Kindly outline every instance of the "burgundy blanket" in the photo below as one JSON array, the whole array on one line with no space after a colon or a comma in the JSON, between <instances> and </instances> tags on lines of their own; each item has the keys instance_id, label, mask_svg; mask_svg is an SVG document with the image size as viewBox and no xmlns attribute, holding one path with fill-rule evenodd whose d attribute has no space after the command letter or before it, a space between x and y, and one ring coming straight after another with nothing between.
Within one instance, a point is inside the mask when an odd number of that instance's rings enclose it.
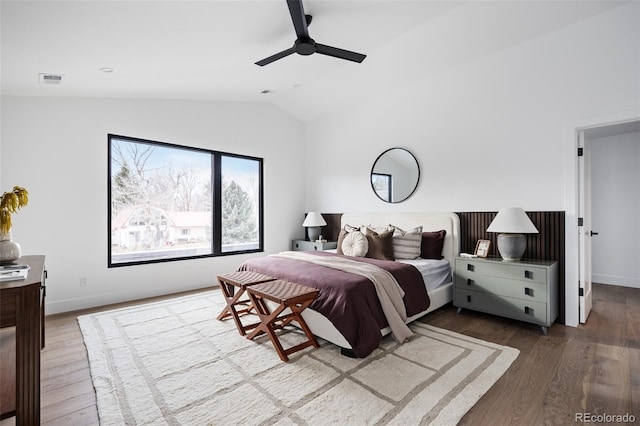
<instances>
[{"instance_id":1,"label":"burgundy blanket","mask_svg":"<svg viewBox=\"0 0 640 426\"><path fill-rule=\"evenodd\" d=\"M248 260L237 269L260 272L276 278L306 285L320 290L319 296L309 307L327 317L342 334L352 347L358 357L365 357L378 347L382 337L380 330L388 325L372 282L362 276L307 262L277 257L270 256ZM426 310L431 305L421 273L413 266L394 261L349 257L355 260L372 264L382 268L390 272L405 292L404 301L408 317ZM341 255L325 252L311 252L319 256L341 256Z\"/></svg>"}]
</instances>

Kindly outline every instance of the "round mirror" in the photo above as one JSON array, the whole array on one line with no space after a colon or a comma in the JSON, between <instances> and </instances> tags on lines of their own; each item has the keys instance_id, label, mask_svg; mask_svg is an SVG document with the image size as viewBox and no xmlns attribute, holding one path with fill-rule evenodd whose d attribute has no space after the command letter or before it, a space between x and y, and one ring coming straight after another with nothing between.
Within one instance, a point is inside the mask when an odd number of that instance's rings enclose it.
<instances>
[{"instance_id":1,"label":"round mirror","mask_svg":"<svg viewBox=\"0 0 640 426\"><path fill-rule=\"evenodd\" d=\"M420 173L418 162L411 152L401 148L391 148L380 154L373 165L371 172L371 184L374 192L381 200L391 203L397 203L406 200L416 189L419 181Z\"/></svg>"}]
</instances>

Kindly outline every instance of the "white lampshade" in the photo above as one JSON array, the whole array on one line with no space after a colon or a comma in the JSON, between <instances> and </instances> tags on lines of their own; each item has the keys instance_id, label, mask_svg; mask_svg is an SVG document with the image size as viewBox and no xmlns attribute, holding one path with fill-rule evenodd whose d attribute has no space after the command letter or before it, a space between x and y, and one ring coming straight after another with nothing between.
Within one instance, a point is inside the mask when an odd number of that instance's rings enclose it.
<instances>
[{"instance_id":1,"label":"white lampshade","mask_svg":"<svg viewBox=\"0 0 640 426\"><path fill-rule=\"evenodd\" d=\"M323 217L322 216L319 212L309 212L306 217L302 225L304 227L317 227L326 226L327 224Z\"/></svg>"},{"instance_id":2,"label":"white lampshade","mask_svg":"<svg viewBox=\"0 0 640 426\"><path fill-rule=\"evenodd\" d=\"M319 238L321 231L321 227L327 225L326 221L324 219L320 213L316 212L309 212L306 217L302 225L302 226L307 228L307 232L310 241L315 241Z\"/></svg>"},{"instance_id":3,"label":"white lampshade","mask_svg":"<svg viewBox=\"0 0 640 426\"><path fill-rule=\"evenodd\" d=\"M516 233L520 234L529 233L538 233L537 229L526 214L522 208L504 208L500 210L487 229L487 232L510 233Z\"/></svg>"}]
</instances>

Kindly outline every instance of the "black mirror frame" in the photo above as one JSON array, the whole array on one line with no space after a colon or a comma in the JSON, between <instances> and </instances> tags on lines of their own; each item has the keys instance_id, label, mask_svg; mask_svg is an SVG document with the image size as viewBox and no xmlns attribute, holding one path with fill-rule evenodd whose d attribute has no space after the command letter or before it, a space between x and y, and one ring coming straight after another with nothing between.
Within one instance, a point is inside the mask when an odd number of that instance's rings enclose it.
<instances>
[{"instance_id":1,"label":"black mirror frame","mask_svg":"<svg viewBox=\"0 0 640 426\"><path fill-rule=\"evenodd\" d=\"M370 184L373 191L377 198L387 203L396 204L405 201L411 197L415 192L419 184L420 180L421 171L420 166L415 155L407 149L399 147L393 147L386 150L379 155L378 156L372 165L369 177ZM389 152L395 150L401 150L406 152L412 157L415 163L417 170L417 176L415 184L412 190L407 196L400 200L395 201L393 200L389 201L384 199L378 194L373 185L372 178L376 165L382 156Z\"/></svg>"}]
</instances>

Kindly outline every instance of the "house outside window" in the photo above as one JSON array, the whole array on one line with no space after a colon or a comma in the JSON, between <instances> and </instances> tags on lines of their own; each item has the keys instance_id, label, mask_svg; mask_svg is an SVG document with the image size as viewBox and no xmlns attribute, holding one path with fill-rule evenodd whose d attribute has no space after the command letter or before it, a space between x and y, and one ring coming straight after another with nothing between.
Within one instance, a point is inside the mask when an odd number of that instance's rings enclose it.
<instances>
[{"instance_id":1,"label":"house outside window","mask_svg":"<svg viewBox=\"0 0 640 426\"><path fill-rule=\"evenodd\" d=\"M109 135L109 192L109 249L108 267L263 251L262 159L115 135Z\"/></svg>"}]
</instances>

